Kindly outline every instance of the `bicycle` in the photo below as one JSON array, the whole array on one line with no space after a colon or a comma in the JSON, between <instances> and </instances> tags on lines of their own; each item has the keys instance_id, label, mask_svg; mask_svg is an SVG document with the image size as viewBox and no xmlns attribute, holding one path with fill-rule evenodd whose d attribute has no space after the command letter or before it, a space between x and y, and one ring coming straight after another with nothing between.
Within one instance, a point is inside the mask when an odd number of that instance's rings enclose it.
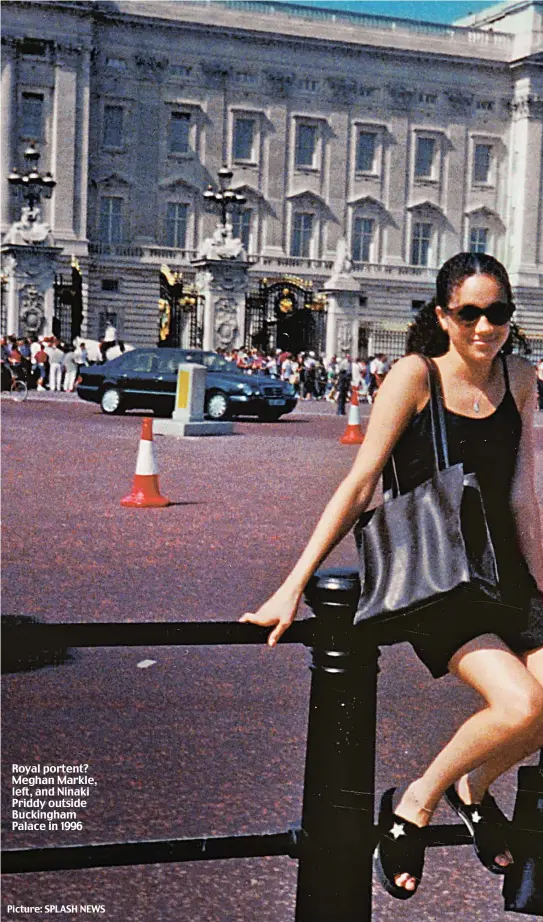
<instances>
[{"instance_id":1,"label":"bicycle","mask_svg":"<svg viewBox=\"0 0 543 922\"><path fill-rule=\"evenodd\" d=\"M4 364L4 368L8 371L11 377L11 381L7 390L9 390L13 400L17 402L21 402L25 400L28 395L28 387L25 378L25 372L21 369L14 369Z\"/></svg>"}]
</instances>

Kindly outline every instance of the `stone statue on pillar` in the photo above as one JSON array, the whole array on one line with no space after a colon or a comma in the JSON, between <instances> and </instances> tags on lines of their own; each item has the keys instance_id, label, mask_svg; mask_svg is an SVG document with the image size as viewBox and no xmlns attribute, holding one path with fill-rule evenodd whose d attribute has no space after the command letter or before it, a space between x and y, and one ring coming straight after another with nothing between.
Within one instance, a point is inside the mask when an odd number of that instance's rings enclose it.
<instances>
[{"instance_id":1,"label":"stone statue on pillar","mask_svg":"<svg viewBox=\"0 0 543 922\"><path fill-rule=\"evenodd\" d=\"M323 290L327 296L328 308L325 352L327 357L338 356L348 353L356 357L358 353L358 334L360 299L360 285L353 275L351 262L345 238L340 238L337 243L335 257L331 275L323 285Z\"/></svg>"}]
</instances>

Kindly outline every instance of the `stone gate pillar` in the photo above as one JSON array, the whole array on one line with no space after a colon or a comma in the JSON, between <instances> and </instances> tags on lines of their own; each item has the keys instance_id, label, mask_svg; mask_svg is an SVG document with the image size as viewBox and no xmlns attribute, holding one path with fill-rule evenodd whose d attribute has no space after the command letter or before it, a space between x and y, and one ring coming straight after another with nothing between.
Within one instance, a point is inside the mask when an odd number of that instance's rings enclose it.
<instances>
[{"instance_id":1,"label":"stone gate pillar","mask_svg":"<svg viewBox=\"0 0 543 922\"><path fill-rule=\"evenodd\" d=\"M360 286L353 276L351 263L347 255L346 241L342 238L338 243L335 260L331 276L324 284L322 291L326 294L328 305L326 341L326 354L327 358L349 354L354 358L358 357L358 337L360 314Z\"/></svg>"},{"instance_id":2,"label":"stone gate pillar","mask_svg":"<svg viewBox=\"0 0 543 922\"><path fill-rule=\"evenodd\" d=\"M230 349L242 346L244 339L245 307L245 298L249 285L247 272L250 265L246 258L240 241L223 232L223 237L220 241L212 238L205 242L197 259L192 261L192 265L197 269L196 287L204 304L203 337L203 350Z\"/></svg>"},{"instance_id":3,"label":"stone gate pillar","mask_svg":"<svg viewBox=\"0 0 543 922\"><path fill-rule=\"evenodd\" d=\"M26 336L51 335L52 325L54 310L54 283L57 261L64 248L54 245L48 226L37 221L28 223L24 208L22 219L10 228L1 247L3 269L7 276L7 308L6 329L7 335Z\"/></svg>"}]
</instances>

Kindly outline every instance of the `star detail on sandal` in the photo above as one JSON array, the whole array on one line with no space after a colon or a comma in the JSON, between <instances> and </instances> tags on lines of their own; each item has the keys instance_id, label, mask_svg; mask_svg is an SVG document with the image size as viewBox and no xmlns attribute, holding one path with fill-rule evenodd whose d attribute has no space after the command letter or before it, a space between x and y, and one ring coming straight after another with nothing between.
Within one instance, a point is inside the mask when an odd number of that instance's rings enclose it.
<instances>
[{"instance_id":1,"label":"star detail on sandal","mask_svg":"<svg viewBox=\"0 0 543 922\"><path fill-rule=\"evenodd\" d=\"M482 819L482 817L480 813L476 810L472 814L471 818L474 823L479 823Z\"/></svg>"},{"instance_id":2,"label":"star detail on sandal","mask_svg":"<svg viewBox=\"0 0 543 922\"><path fill-rule=\"evenodd\" d=\"M399 823L394 823L394 824L390 831L391 834L396 841L401 835L406 835L405 826Z\"/></svg>"}]
</instances>

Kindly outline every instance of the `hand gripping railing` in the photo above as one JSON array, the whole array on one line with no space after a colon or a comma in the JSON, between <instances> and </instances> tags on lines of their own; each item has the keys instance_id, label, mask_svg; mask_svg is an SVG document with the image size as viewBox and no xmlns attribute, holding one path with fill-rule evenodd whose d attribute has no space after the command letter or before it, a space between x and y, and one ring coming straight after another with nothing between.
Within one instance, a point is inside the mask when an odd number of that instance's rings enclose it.
<instances>
[{"instance_id":1,"label":"hand gripping railing","mask_svg":"<svg viewBox=\"0 0 543 922\"><path fill-rule=\"evenodd\" d=\"M310 646L313 658L303 804L301 827L278 833L192 839L129 842L7 850L2 853L3 874L199 860L287 855L299 861L295 922L371 922L372 856L379 832L374 823L374 785L378 644L384 640L370 627L352 627L359 594L358 571L350 569L320 570L307 585L306 599L316 617L295 623L280 641ZM157 623L16 624L4 630L4 653L49 646L129 646L262 643L268 631L252 625L233 623ZM505 910L543 916L543 760L538 767L524 767L519 770L519 789L515 808L513 849L516 861L504 879ZM424 832L427 847L464 845L471 841L463 825L430 825Z\"/></svg>"}]
</instances>

